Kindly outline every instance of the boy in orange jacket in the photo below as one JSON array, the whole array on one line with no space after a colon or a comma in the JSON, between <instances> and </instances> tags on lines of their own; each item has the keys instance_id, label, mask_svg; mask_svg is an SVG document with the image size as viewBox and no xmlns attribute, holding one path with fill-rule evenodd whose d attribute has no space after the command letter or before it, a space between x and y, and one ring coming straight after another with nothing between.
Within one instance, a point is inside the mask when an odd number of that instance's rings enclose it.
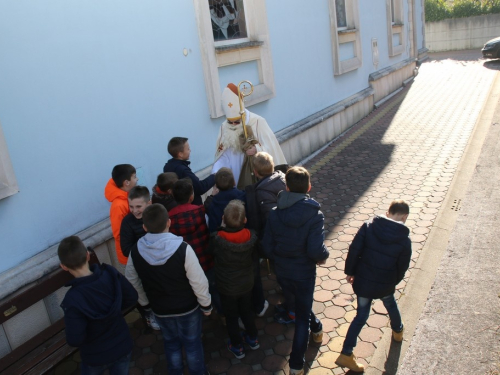
<instances>
[{"instance_id":1,"label":"boy in orange jacket","mask_svg":"<svg viewBox=\"0 0 500 375\"><path fill-rule=\"evenodd\" d=\"M105 188L104 194L107 200L111 202L110 213L110 218L112 231L115 242L115 247L117 256L119 263L125 266L127 263L127 257L123 255L120 244L120 229L122 220L129 212L128 192L137 185L138 179L136 175L136 170L131 164L119 164L114 167L112 171L112 177L108 182Z\"/></svg>"}]
</instances>

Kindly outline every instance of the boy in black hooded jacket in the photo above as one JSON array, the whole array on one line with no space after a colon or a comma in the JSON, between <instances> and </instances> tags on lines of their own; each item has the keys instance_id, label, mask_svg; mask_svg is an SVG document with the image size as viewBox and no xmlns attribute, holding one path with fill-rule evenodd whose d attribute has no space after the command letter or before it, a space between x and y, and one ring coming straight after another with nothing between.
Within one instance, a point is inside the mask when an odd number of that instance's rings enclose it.
<instances>
[{"instance_id":1,"label":"boy in black hooded jacket","mask_svg":"<svg viewBox=\"0 0 500 375\"><path fill-rule=\"evenodd\" d=\"M110 374L129 374L129 364L133 343L127 324L122 314L122 310L137 303L138 294L126 278L113 267L105 264L99 265L93 264L89 266L90 255L80 238L76 236L71 236L62 240L58 248L58 254L61 266L64 270L70 272L75 278L65 286L71 286L61 304L64 314L66 340L69 346L79 347L82 359L81 368L81 374L100 373L109 368Z\"/></svg>"},{"instance_id":2,"label":"boy in black hooded jacket","mask_svg":"<svg viewBox=\"0 0 500 375\"><path fill-rule=\"evenodd\" d=\"M315 284L317 264L324 264L330 255L324 244L324 217L320 209L320 205L307 194L311 188L309 172L304 168L295 166L290 168L286 174L286 190L279 194L276 209L272 210L269 214L262 241L263 250L267 257L275 261L275 268L278 282L282 288L286 301L295 300L295 329L291 353L289 362L291 375L304 375L304 357L307 347L310 328L314 342L321 343L323 335L322 324L312 311L313 297Z\"/></svg>"},{"instance_id":3,"label":"boy in black hooded jacket","mask_svg":"<svg viewBox=\"0 0 500 375\"><path fill-rule=\"evenodd\" d=\"M242 201L232 200L225 207L222 218L225 225L211 235L210 250L214 253L215 261L215 278L227 324L227 328L229 337L228 350L234 354L236 358L240 359L246 356L242 344L243 340L254 350L259 348L257 333L252 306L252 289L254 284L253 263L253 258L256 254L257 236L254 231L244 228L246 222L245 209ZM238 317L240 317L247 331L241 334L238 325Z\"/></svg>"},{"instance_id":4,"label":"boy in black hooded jacket","mask_svg":"<svg viewBox=\"0 0 500 375\"><path fill-rule=\"evenodd\" d=\"M342 367L346 367L355 372L364 372L364 366L356 361L353 350L356 345L357 337L369 317L372 299L381 299L389 314L394 341L401 342L403 338L403 324L394 295L395 287L404 277L411 259L411 242L409 236L409 229L404 224L409 214L409 205L400 199L392 202L385 216L377 216L371 222L363 224L351 243L345 265L346 280L353 285L353 289L357 296L357 314L351 323L346 336L341 353L335 363Z\"/></svg>"}]
</instances>

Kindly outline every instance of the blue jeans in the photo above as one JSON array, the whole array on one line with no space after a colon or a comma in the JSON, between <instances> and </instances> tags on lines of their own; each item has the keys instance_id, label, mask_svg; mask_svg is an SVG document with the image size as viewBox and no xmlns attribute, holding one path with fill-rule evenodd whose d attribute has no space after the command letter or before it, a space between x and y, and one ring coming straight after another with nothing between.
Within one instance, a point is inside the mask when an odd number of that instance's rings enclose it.
<instances>
[{"instance_id":1,"label":"blue jeans","mask_svg":"<svg viewBox=\"0 0 500 375\"><path fill-rule=\"evenodd\" d=\"M164 347L167 363L168 373L171 375L182 375L184 371L182 352L183 346L186 354L187 366L191 375L203 375L205 372L204 353L201 339L202 319L202 313L198 308L196 310L186 315L171 317L162 317L156 316L156 321L160 326L163 337Z\"/></svg>"},{"instance_id":2,"label":"blue jeans","mask_svg":"<svg viewBox=\"0 0 500 375\"><path fill-rule=\"evenodd\" d=\"M87 365L82 362L81 367L81 375L100 375L104 373L106 369L109 369L109 375L125 375L129 374L129 364L131 356L131 353L130 353L120 358L116 361L108 364L97 366L93 366Z\"/></svg>"},{"instance_id":3,"label":"blue jeans","mask_svg":"<svg viewBox=\"0 0 500 375\"><path fill-rule=\"evenodd\" d=\"M278 277L278 282L282 288L285 295L289 294L293 295L295 302L295 330L289 364L291 369L299 370L303 368L305 359L305 353L307 348L309 336L309 329L314 332L318 332L322 330L322 324L312 311L313 297L315 282L315 277L302 280L296 280Z\"/></svg>"},{"instance_id":4,"label":"blue jeans","mask_svg":"<svg viewBox=\"0 0 500 375\"><path fill-rule=\"evenodd\" d=\"M358 306L357 307L357 314L350 325L345 338L342 350L342 354L351 355L357 343L357 338L363 327L367 321L370 313L371 306L373 299L358 296L357 299ZM391 294L382 298L381 299L389 315L392 330L399 332L403 329L402 321L398 306L393 294Z\"/></svg>"}]
</instances>

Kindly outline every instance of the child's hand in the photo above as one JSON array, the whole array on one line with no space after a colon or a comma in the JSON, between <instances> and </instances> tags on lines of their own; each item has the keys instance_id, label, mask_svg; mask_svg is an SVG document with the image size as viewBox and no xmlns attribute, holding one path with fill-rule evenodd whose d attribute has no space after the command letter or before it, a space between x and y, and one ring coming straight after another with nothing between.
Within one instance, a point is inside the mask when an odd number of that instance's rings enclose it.
<instances>
[{"instance_id":1,"label":"child's hand","mask_svg":"<svg viewBox=\"0 0 500 375\"><path fill-rule=\"evenodd\" d=\"M346 279L349 284L353 284L354 280L354 276L350 276L348 275L347 274Z\"/></svg>"},{"instance_id":2,"label":"child's hand","mask_svg":"<svg viewBox=\"0 0 500 375\"><path fill-rule=\"evenodd\" d=\"M246 154L249 156L251 156L255 155L257 151L255 146L253 144L251 147L246 150Z\"/></svg>"},{"instance_id":3,"label":"child's hand","mask_svg":"<svg viewBox=\"0 0 500 375\"><path fill-rule=\"evenodd\" d=\"M214 185L212 189L212 195L215 195L219 193L219 189Z\"/></svg>"}]
</instances>

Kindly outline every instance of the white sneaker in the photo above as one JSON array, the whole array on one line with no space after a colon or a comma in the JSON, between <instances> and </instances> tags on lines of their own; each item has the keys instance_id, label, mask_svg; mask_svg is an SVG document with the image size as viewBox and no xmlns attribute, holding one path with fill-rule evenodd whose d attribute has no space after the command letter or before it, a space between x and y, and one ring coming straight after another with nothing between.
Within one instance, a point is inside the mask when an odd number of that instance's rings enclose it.
<instances>
[{"instance_id":1,"label":"white sneaker","mask_svg":"<svg viewBox=\"0 0 500 375\"><path fill-rule=\"evenodd\" d=\"M157 330L157 331L161 329L157 322L156 323L155 315L151 312L150 312L146 314L145 318L148 326L152 328L153 330Z\"/></svg>"},{"instance_id":2,"label":"white sneaker","mask_svg":"<svg viewBox=\"0 0 500 375\"><path fill-rule=\"evenodd\" d=\"M269 302L266 300L265 299L264 306L261 312L256 315L259 317L263 317L265 314L269 306Z\"/></svg>"}]
</instances>

